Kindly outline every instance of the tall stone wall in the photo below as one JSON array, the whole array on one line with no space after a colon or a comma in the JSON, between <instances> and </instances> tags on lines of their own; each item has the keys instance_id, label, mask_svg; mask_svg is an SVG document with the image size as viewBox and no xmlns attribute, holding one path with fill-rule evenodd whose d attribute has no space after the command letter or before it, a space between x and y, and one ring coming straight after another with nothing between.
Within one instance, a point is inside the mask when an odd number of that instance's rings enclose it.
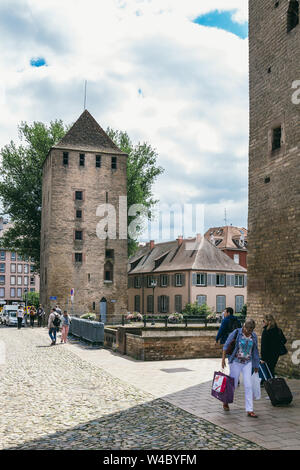
<instances>
[{"instance_id":1,"label":"tall stone wall","mask_svg":"<svg viewBox=\"0 0 300 470\"><path fill-rule=\"evenodd\" d=\"M289 353L280 359L277 371L300 377L300 367L292 357L296 340L300 340L300 148L300 105L292 102L292 96L295 91L291 85L300 78L300 24L287 33L287 15L290 1L286 0L249 0L250 86L250 132L249 177L248 288L248 316L257 321L257 331L260 337L262 329L262 321L264 314L272 314L288 339L287 345ZM273 129L280 126L282 130L281 147L276 150L272 150Z\"/></svg>"}]
</instances>

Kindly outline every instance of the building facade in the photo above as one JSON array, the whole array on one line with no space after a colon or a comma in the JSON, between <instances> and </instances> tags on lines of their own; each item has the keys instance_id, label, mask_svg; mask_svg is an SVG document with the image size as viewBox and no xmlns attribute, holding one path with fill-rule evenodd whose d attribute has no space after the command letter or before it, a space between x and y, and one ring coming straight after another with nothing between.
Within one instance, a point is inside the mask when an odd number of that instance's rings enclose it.
<instances>
[{"instance_id":1,"label":"building facade","mask_svg":"<svg viewBox=\"0 0 300 470\"><path fill-rule=\"evenodd\" d=\"M197 302L199 306L206 303L214 312L221 314L226 307L232 307L235 312L241 312L243 306L247 300L247 273L246 269L237 264L221 251L203 237L198 236L198 239L184 239L180 237L174 241L156 244L152 241L140 250L129 260L128 271L128 302L129 312L137 311L143 314L162 314L181 313L186 304ZM156 286L153 290L153 280Z\"/></svg>"},{"instance_id":2,"label":"building facade","mask_svg":"<svg viewBox=\"0 0 300 470\"><path fill-rule=\"evenodd\" d=\"M280 359L277 371L300 377L299 355L295 354L300 345L300 174L300 104L296 97L297 81L300 77L300 46L299 1L251 0L249 4L250 38L250 135L249 168L248 275L248 315L257 321L257 333L261 334L263 314L272 314L287 337L288 354Z\"/></svg>"},{"instance_id":3,"label":"building facade","mask_svg":"<svg viewBox=\"0 0 300 470\"><path fill-rule=\"evenodd\" d=\"M247 229L238 227L230 226L225 226L221 227L215 227L211 228L205 233L205 237L209 240L225 253L237 263L247 269Z\"/></svg>"},{"instance_id":4,"label":"building facade","mask_svg":"<svg viewBox=\"0 0 300 470\"><path fill-rule=\"evenodd\" d=\"M127 197L127 156L111 140L86 109L63 139L51 149L44 164L43 170L41 246L41 299L48 310L57 303L72 313L78 315L93 311L103 322L116 322L127 310L127 206L123 199ZM111 232L111 226L107 218L107 213L115 215L115 233ZM125 237L120 228L120 214L124 215L125 210Z\"/></svg>"},{"instance_id":5,"label":"building facade","mask_svg":"<svg viewBox=\"0 0 300 470\"><path fill-rule=\"evenodd\" d=\"M34 267L29 258L25 258L25 259L15 252L10 251L0 248L0 305L5 305L16 304L23 301L23 297L26 292L39 292L39 276L34 271ZM0 217L0 239L3 234L11 225L7 221Z\"/></svg>"}]
</instances>

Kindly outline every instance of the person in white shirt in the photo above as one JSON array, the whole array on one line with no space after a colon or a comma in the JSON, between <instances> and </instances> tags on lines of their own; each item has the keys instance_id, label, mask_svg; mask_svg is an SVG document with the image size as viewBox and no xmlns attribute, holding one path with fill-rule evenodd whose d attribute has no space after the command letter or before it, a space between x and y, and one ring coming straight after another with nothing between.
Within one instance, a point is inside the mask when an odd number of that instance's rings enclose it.
<instances>
[{"instance_id":1,"label":"person in white shirt","mask_svg":"<svg viewBox=\"0 0 300 470\"><path fill-rule=\"evenodd\" d=\"M21 329L22 324L24 316L24 311L22 307L23 306L19 306L17 312L18 329Z\"/></svg>"}]
</instances>

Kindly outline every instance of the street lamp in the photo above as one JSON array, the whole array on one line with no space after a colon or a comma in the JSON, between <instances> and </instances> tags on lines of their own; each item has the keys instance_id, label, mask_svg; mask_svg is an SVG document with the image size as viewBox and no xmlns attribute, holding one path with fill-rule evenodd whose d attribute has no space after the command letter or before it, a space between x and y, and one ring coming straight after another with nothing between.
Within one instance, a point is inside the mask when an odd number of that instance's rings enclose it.
<instances>
[{"instance_id":1,"label":"street lamp","mask_svg":"<svg viewBox=\"0 0 300 470\"><path fill-rule=\"evenodd\" d=\"M157 281L153 280L151 282L151 286L153 290L153 317L155 313L155 303L154 292L155 288L157 285ZM155 325L154 316L151 324L151 325Z\"/></svg>"}]
</instances>

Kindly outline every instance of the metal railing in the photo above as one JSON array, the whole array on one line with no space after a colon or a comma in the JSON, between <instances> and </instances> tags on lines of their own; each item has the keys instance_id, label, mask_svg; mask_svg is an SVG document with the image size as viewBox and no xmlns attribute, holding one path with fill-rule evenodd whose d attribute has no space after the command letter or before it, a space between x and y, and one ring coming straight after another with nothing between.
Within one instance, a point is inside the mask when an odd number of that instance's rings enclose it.
<instances>
[{"instance_id":1,"label":"metal railing","mask_svg":"<svg viewBox=\"0 0 300 470\"><path fill-rule=\"evenodd\" d=\"M214 325L219 326L221 322L221 318L209 318L205 315L191 316L183 315L183 318L178 318L175 320L168 319L170 315L161 316L157 315L144 315L142 320L136 322L143 323L145 328L149 323L150 325L161 324L165 326L165 327L177 325L185 325L186 328L189 325L194 325L198 324L203 325L206 327L209 325L213 326ZM122 324L123 326L134 323L136 320L127 320L125 314L122 317ZM243 326L246 316L239 316L238 318Z\"/></svg>"},{"instance_id":2,"label":"metal railing","mask_svg":"<svg viewBox=\"0 0 300 470\"><path fill-rule=\"evenodd\" d=\"M69 334L73 335L82 339L89 342L96 343L104 343L104 324L100 322L81 319L76 317L71 317L71 322L69 332Z\"/></svg>"}]
</instances>

